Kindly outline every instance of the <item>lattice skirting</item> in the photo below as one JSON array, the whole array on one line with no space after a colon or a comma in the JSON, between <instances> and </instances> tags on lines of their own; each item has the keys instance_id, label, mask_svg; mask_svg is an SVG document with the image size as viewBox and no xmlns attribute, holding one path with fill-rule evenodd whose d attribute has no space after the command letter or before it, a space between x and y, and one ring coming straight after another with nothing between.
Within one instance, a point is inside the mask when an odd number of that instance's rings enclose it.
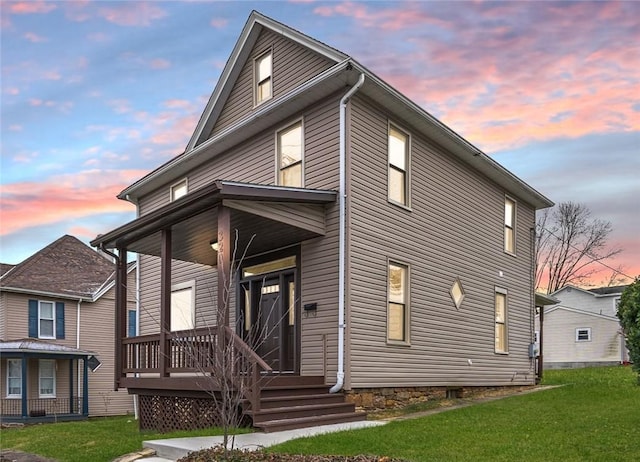
<instances>
[{"instance_id":1,"label":"lattice skirting","mask_svg":"<svg viewBox=\"0 0 640 462\"><path fill-rule=\"evenodd\" d=\"M220 426L220 417L213 398L203 398L172 396L139 395L139 425L141 430L154 430L160 432L167 432L177 430L190 430L208 428Z\"/></svg>"}]
</instances>

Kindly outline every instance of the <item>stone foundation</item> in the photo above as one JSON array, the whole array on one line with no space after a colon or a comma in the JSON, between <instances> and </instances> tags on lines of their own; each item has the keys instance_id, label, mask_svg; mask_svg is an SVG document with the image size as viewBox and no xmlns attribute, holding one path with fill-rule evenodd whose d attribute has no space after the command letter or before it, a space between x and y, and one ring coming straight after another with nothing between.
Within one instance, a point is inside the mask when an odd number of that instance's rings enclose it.
<instances>
[{"instance_id":1,"label":"stone foundation","mask_svg":"<svg viewBox=\"0 0 640 462\"><path fill-rule=\"evenodd\" d=\"M399 408L405 407L412 404L438 400L498 396L529 389L534 386L507 386L485 387L401 387L379 388L365 388L349 390L345 390L346 401L355 404L358 408L370 411Z\"/></svg>"}]
</instances>

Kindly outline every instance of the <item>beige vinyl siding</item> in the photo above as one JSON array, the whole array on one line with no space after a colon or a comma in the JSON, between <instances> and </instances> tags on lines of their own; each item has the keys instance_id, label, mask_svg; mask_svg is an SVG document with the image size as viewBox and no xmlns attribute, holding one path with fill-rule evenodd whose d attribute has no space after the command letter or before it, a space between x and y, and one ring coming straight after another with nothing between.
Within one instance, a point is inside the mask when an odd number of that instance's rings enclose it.
<instances>
[{"instance_id":1,"label":"beige vinyl siding","mask_svg":"<svg viewBox=\"0 0 640 462\"><path fill-rule=\"evenodd\" d=\"M273 61L272 82L273 99L277 98L327 69L334 63L318 54L287 39L279 34L269 30L263 30L259 36L234 85L215 125L210 136L220 131L248 115L254 109L254 60L266 51L271 50Z\"/></svg>"},{"instance_id":2,"label":"beige vinyl siding","mask_svg":"<svg viewBox=\"0 0 640 462\"><path fill-rule=\"evenodd\" d=\"M506 255L503 250L504 191L431 143L400 120L388 119L385 113L357 95L352 101L351 159L349 233L350 237L349 290L351 352L350 385L354 387L433 385L509 385L534 381L527 349L532 337L530 266L531 239L529 229L534 223L534 211L523 201L519 201L516 232L518 256ZM388 345L386 341L386 286L387 258L410 265L410 346ZM389 120L406 128L412 137L411 194L411 211L387 202L387 128ZM508 355L495 355L494 350L494 287L508 290ZM458 310L448 293L457 277L465 289L465 299ZM524 371L530 371L525 381Z\"/></svg>"},{"instance_id":3,"label":"beige vinyl siding","mask_svg":"<svg viewBox=\"0 0 640 462\"><path fill-rule=\"evenodd\" d=\"M7 302L7 293L3 292L0 292L0 339L7 339L9 338L7 334L6 327Z\"/></svg>"}]
</instances>

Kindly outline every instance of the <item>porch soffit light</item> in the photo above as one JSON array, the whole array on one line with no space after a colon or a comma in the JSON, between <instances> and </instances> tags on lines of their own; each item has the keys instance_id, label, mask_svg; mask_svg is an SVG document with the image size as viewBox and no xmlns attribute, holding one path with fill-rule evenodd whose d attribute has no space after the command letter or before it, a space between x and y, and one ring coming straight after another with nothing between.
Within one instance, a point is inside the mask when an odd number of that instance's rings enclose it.
<instances>
[{"instance_id":1,"label":"porch soffit light","mask_svg":"<svg viewBox=\"0 0 640 462\"><path fill-rule=\"evenodd\" d=\"M210 244L211 248L215 251L217 252L219 249L219 245L217 241L211 241Z\"/></svg>"}]
</instances>

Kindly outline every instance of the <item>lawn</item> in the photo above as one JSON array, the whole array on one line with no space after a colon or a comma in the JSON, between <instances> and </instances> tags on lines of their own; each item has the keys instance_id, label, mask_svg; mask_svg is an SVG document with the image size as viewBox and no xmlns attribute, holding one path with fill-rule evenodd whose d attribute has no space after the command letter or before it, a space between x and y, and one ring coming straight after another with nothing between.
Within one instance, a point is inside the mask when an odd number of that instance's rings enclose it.
<instances>
[{"instance_id":1,"label":"lawn","mask_svg":"<svg viewBox=\"0 0 640 462\"><path fill-rule=\"evenodd\" d=\"M395 421L381 427L331 434L292 441L270 449L274 452L302 454L336 454L345 455L370 454L402 458L412 461L564 461L623 461L640 460L640 387L636 385L636 376L629 367L612 367L545 372L545 385L564 385L558 388L508 398L411 420Z\"/></svg>"},{"instance_id":2,"label":"lawn","mask_svg":"<svg viewBox=\"0 0 640 462\"><path fill-rule=\"evenodd\" d=\"M553 389L517 396L410 420L395 421L381 427L332 434L292 441L270 449L274 452L300 454L326 454L345 455L368 454L401 458L411 461L602 461L623 461L640 460L640 389L635 375L628 366L545 372L545 384L564 386ZM3 429L0 435L0 448L36 453L63 462L85 461L108 462L121 455L141 449L143 440L172 437L213 435L216 431L182 432L168 434L140 433L131 417L114 418L97 418L87 421L37 425L16 429Z\"/></svg>"}]
</instances>

